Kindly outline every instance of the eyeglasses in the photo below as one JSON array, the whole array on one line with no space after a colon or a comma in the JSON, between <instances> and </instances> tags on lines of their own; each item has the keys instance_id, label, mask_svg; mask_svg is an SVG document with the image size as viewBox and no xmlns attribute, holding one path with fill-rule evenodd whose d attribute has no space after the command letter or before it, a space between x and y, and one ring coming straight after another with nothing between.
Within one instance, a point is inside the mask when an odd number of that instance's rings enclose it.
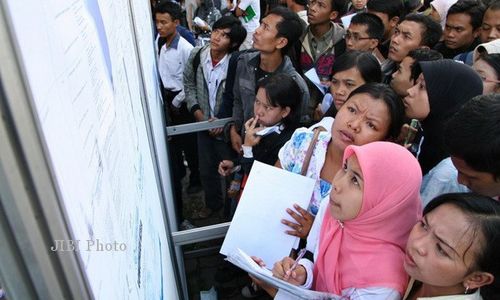
<instances>
[{"instance_id":1,"label":"eyeglasses","mask_svg":"<svg viewBox=\"0 0 500 300\"><path fill-rule=\"evenodd\" d=\"M480 76L482 81L488 83L495 83L500 84L500 81L498 80L488 78L481 76Z\"/></svg>"},{"instance_id":2,"label":"eyeglasses","mask_svg":"<svg viewBox=\"0 0 500 300\"><path fill-rule=\"evenodd\" d=\"M345 40L350 39L355 42L362 40L373 39L372 37L361 37L357 34L352 34L348 32L344 34L343 37Z\"/></svg>"}]
</instances>

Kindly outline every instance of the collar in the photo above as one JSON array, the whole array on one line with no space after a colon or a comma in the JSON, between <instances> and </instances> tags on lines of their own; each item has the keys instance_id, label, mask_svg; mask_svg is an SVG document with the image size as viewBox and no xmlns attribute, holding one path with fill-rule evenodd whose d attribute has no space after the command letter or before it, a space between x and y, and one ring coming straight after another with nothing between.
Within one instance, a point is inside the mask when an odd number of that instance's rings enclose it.
<instances>
[{"instance_id":1,"label":"collar","mask_svg":"<svg viewBox=\"0 0 500 300\"><path fill-rule=\"evenodd\" d=\"M314 35L311 31L310 27L309 25L308 30L310 34L311 40L320 41L332 41L333 39L334 32L335 28L334 24L330 24L331 26L329 30L319 38L314 36Z\"/></svg>"},{"instance_id":2,"label":"collar","mask_svg":"<svg viewBox=\"0 0 500 300\"><path fill-rule=\"evenodd\" d=\"M276 132L277 134L281 134L285 127L283 123L281 122L269 127L266 127L256 133L257 136L266 136L271 133Z\"/></svg>"},{"instance_id":3,"label":"collar","mask_svg":"<svg viewBox=\"0 0 500 300\"><path fill-rule=\"evenodd\" d=\"M206 55L204 63L207 64L212 64L212 59L210 51L210 48L208 48L207 55ZM227 52L224 57L220 60L218 62L216 66L213 67L215 68L225 63L226 59L228 59L229 54Z\"/></svg>"},{"instance_id":4,"label":"collar","mask_svg":"<svg viewBox=\"0 0 500 300\"><path fill-rule=\"evenodd\" d=\"M259 52L258 55L257 55L253 57L248 60L248 65L252 67L253 67L254 70L260 66L261 56ZM284 69L284 67L288 58L287 55L284 55L281 63L276 69L275 71L269 73L275 73Z\"/></svg>"},{"instance_id":5,"label":"collar","mask_svg":"<svg viewBox=\"0 0 500 300\"><path fill-rule=\"evenodd\" d=\"M172 41L168 46L166 45L167 48L172 48L177 50L180 39L180 35L177 31Z\"/></svg>"}]
</instances>

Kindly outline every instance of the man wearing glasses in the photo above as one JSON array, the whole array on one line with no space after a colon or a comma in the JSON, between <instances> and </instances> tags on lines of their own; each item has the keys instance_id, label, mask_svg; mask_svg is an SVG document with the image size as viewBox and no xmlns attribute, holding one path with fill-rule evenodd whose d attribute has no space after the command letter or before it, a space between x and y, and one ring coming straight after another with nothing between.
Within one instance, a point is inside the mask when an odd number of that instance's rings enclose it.
<instances>
[{"instance_id":1,"label":"man wearing glasses","mask_svg":"<svg viewBox=\"0 0 500 300\"><path fill-rule=\"evenodd\" d=\"M381 62L384 60L383 56L376 50L380 42L383 38L384 30L384 26L382 20L376 15L369 13L359 13L353 17L349 26L344 36L347 50L353 50L366 51L370 52Z\"/></svg>"}]
</instances>

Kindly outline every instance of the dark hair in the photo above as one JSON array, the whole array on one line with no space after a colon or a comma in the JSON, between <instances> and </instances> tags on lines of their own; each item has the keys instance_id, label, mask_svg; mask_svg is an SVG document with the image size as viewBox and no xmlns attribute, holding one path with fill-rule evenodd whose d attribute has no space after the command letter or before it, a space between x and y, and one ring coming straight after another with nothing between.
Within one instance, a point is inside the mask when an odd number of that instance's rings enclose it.
<instances>
[{"instance_id":1,"label":"dark hair","mask_svg":"<svg viewBox=\"0 0 500 300\"><path fill-rule=\"evenodd\" d=\"M442 29L441 25L428 16L423 15L421 14L413 13L406 16L402 21L411 21L419 24L422 26L423 30L421 38L422 38L420 45L422 46L426 46L430 48L434 47L434 45L438 43L442 35Z\"/></svg>"},{"instance_id":2,"label":"dark hair","mask_svg":"<svg viewBox=\"0 0 500 300\"><path fill-rule=\"evenodd\" d=\"M380 63L377 60L371 53L363 51L352 50L344 53L336 58L332 66L333 74L344 71L350 69L354 67L360 72L361 76L366 83L373 82L381 83L382 79L382 75Z\"/></svg>"},{"instance_id":3,"label":"dark hair","mask_svg":"<svg viewBox=\"0 0 500 300\"><path fill-rule=\"evenodd\" d=\"M237 18L233 16L223 16L213 24L213 29L230 29L228 36L230 40L230 44L229 53L233 52L237 50L245 39L247 34L246 29L242 26L241 21Z\"/></svg>"},{"instance_id":4,"label":"dark hair","mask_svg":"<svg viewBox=\"0 0 500 300\"><path fill-rule=\"evenodd\" d=\"M411 69L410 80L415 81L421 73L421 69L418 64L418 62L423 61L433 61L443 59L443 55L439 52L438 51L426 48L416 48L418 49L411 50L408 55L410 57L414 59L414 63L412 65L410 69Z\"/></svg>"},{"instance_id":5,"label":"dark hair","mask_svg":"<svg viewBox=\"0 0 500 300\"><path fill-rule=\"evenodd\" d=\"M351 1L349 0L330 0L331 2L331 11L337 11L339 17L345 15L347 12L348 1L349 2Z\"/></svg>"},{"instance_id":6,"label":"dark hair","mask_svg":"<svg viewBox=\"0 0 500 300\"><path fill-rule=\"evenodd\" d=\"M485 8L480 1L472 0L460 0L450 7L447 13L447 17L453 14L458 14L460 13L468 15L470 18L470 23L474 30L478 28L482 25L483 15L484 17Z\"/></svg>"},{"instance_id":7,"label":"dark hair","mask_svg":"<svg viewBox=\"0 0 500 300\"><path fill-rule=\"evenodd\" d=\"M155 7L155 14L159 13L160 14L168 13L172 19L173 21L182 19L182 11L180 6L176 3L168 1L160 1Z\"/></svg>"},{"instance_id":8,"label":"dark hair","mask_svg":"<svg viewBox=\"0 0 500 300\"><path fill-rule=\"evenodd\" d=\"M309 0L291 0L294 2L298 4L299 5L305 6L307 9L308 1Z\"/></svg>"},{"instance_id":9,"label":"dark hair","mask_svg":"<svg viewBox=\"0 0 500 300\"><path fill-rule=\"evenodd\" d=\"M286 127L298 127L300 119L300 107L302 100L299 86L292 76L283 73L279 73L260 79L257 83L257 90L262 87L266 92L267 99L272 107L290 107L290 113L282 120Z\"/></svg>"},{"instance_id":10,"label":"dark hair","mask_svg":"<svg viewBox=\"0 0 500 300\"><path fill-rule=\"evenodd\" d=\"M369 37L382 41L384 34L385 30L384 25L381 19L377 16L373 14L364 12L363 13L359 13L354 16L351 20L351 24L366 25L367 27L367 33Z\"/></svg>"},{"instance_id":11,"label":"dark hair","mask_svg":"<svg viewBox=\"0 0 500 300\"><path fill-rule=\"evenodd\" d=\"M423 1L419 0L402 0L403 4L404 10L403 14L406 15L412 13L417 12L418 9L422 7Z\"/></svg>"},{"instance_id":12,"label":"dark hair","mask_svg":"<svg viewBox=\"0 0 500 300\"><path fill-rule=\"evenodd\" d=\"M300 121L301 91L297 83L291 76L284 73L279 73L260 79L257 83L257 89L264 88L266 93L267 98L271 106L276 107L290 107L290 113L282 120L286 127L291 126L296 127Z\"/></svg>"},{"instance_id":13,"label":"dark hair","mask_svg":"<svg viewBox=\"0 0 500 300\"><path fill-rule=\"evenodd\" d=\"M500 1L495 0L488 4L487 9L484 11L486 12L486 10L495 10L500 10Z\"/></svg>"},{"instance_id":14,"label":"dark hair","mask_svg":"<svg viewBox=\"0 0 500 300\"><path fill-rule=\"evenodd\" d=\"M490 173L494 175L497 180L500 180L500 94L483 95L476 96L462 106L459 111L453 115L445 126L444 135L444 143L448 152L452 155L462 159L472 168L477 171Z\"/></svg>"},{"instance_id":15,"label":"dark hair","mask_svg":"<svg viewBox=\"0 0 500 300\"><path fill-rule=\"evenodd\" d=\"M389 20L393 18L394 17L401 17L402 13L403 13L404 7L401 0L370 0L368 1L367 2L367 8L369 11L373 11L383 13L388 15Z\"/></svg>"},{"instance_id":16,"label":"dark hair","mask_svg":"<svg viewBox=\"0 0 500 300\"><path fill-rule=\"evenodd\" d=\"M495 70L497 76L496 79L498 80L500 77L500 54L493 54L483 53L481 54L480 54L478 59L480 59L484 61L491 67Z\"/></svg>"},{"instance_id":17,"label":"dark hair","mask_svg":"<svg viewBox=\"0 0 500 300\"><path fill-rule=\"evenodd\" d=\"M451 193L441 195L432 200L424 209L423 214L425 215L443 204L449 204L454 206L461 210L467 217L471 225L470 229L473 231L474 237L481 236L485 239L480 243L481 251L477 254L472 271L478 270L482 272L488 272L494 276L494 281L489 285L481 286L481 296L485 299L499 299L500 295L500 203L491 198L471 193ZM470 248L475 241L471 241L469 247Z\"/></svg>"},{"instance_id":18,"label":"dark hair","mask_svg":"<svg viewBox=\"0 0 500 300\"><path fill-rule=\"evenodd\" d=\"M294 46L295 43L299 41L299 39L302 35L303 31L303 27L300 19L297 14L293 12L289 9L284 7L279 6L274 8L270 11L268 15L272 14L275 15L280 16L282 20L276 26L278 32L276 37L283 37L287 39L287 45L282 49L281 53L285 53Z\"/></svg>"},{"instance_id":19,"label":"dark hair","mask_svg":"<svg viewBox=\"0 0 500 300\"><path fill-rule=\"evenodd\" d=\"M403 127L405 116L405 112L403 103L401 99L395 92L395 91L386 84L378 83L366 83L352 91L346 101L346 104L355 94L368 94L373 98L382 100L387 105L389 113L390 119L389 127L386 139L391 140L395 140L399 135L402 125Z\"/></svg>"}]
</instances>

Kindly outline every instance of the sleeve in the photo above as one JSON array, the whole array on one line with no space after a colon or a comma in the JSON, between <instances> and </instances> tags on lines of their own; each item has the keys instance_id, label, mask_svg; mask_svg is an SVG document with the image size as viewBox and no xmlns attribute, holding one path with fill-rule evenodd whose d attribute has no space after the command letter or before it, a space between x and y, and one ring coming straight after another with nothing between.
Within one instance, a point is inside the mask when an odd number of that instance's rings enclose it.
<instances>
[{"instance_id":1,"label":"sleeve","mask_svg":"<svg viewBox=\"0 0 500 300\"><path fill-rule=\"evenodd\" d=\"M247 6L251 6L252 2L256 0L241 0L239 4L238 5L239 8L244 11L249 7Z\"/></svg>"},{"instance_id":2,"label":"sleeve","mask_svg":"<svg viewBox=\"0 0 500 300\"><path fill-rule=\"evenodd\" d=\"M301 99L301 120L300 120L302 124L309 124L311 121L313 116L312 115L314 111L314 109L311 111L309 108L310 95L309 92L307 85L304 79L297 73L293 76L298 85L301 91L302 96Z\"/></svg>"},{"instance_id":3,"label":"sleeve","mask_svg":"<svg viewBox=\"0 0 500 300\"><path fill-rule=\"evenodd\" d=\"M252 156L252 158L241 157L240 161L239 161L244 172L244 174L249 174L253 165L254 160L255 160Z\"/></svg>"},{"instance_id":4,"label":"sleeve","mask_svg":"<svg viewBox=\"0 0 500 300\"><path fill-rule=\"evenodd\" d=\"M308 259L304 259L304 258L299 261L300 266L301 265L304 266L307 275L305 283L302 286L303 288L310 289L312 288L313 280L313 273L314 263Z\"/></svg>"},{"instance_id":5,"label":"sleeve","mask_svg":"<svg viewBox=\"0 0 500 300\"><path fill-rule=\"evenodd\" d=\"M302 166L303 158L303 151L305 155L305 150L302 150L304 144L307 138L307 133L305 128L298 128L293 134L289 141L287 141L279 151L278 156L282 169L298 174L300 174Z\"/></svg>"},{"instance_id":6,"label":"sleeve","mask_svg":"<svg viewBox=\"0 0 500 300\"><path fill-rule=\"evenodd\" d=\"M237 132L240 132L243 124L243 109L240 91L239 86L239 80L240 74L245 68L244 63L242 59L238 59L235 75L235 78L233 90L233 112L232 116L234 120Z\"/></svg>"},{"instance_id":7,"label":"sleeve","mask_svg":"<svg viewBox=\"0 0 500 300\"><path fill-rule=\"evenodd\" d=\"M423 178L422 184L420 192L422 202L423 206L427 205L429 202L437 196L445 193L458 192L470 192L470 190L465 186L458 183L457 178L457 171L449 157L443 160L426 174Z\"/></svg>"},{"instance_id":8,"label":"sleeve","mask_svg":"<svg viewBox=\"0 0 500 300\"><path fill-rule=\"evenodd\" d=\"M187 62L192 51L194 47L188 42L184 39L183 42L182 49L182 53L180 56L181 60L182 58L183 67L182 71L184 72ZM180 93L176 95L172 101L172 104L177 107L179 107L181 102L185 102L184 82L182 82L182 89Z\"/></svg>"},{"instance_id":9,"label":"sleeve","mask_svg":"<svg viewBox=\"0 0 500 300\"><path fill-rule=\"evenodd\" d=\"M184 46L182 58L184 63L185 65L190 56L192 51L194 48L191 44L184 39L185 42L183 48Z\"/></svg>"},{"instance_id":10,"label":"sleeve","mask_svg":"<svg viewBox=\"0 0 500 300\"><path fill-rule=\"evenodd\" d=\"M328 206L329 200L325 197L321 202L320 206L313 223L311 229L307 238L307 243L306 247L308 251L312 252L314 254L314 258L316 260L319 249L319 245L320 233L323 220Z\"/></svg>"},{"instance_id":11,"label":"sleeve","mask_svg":"<svg viewBox=\"0 0 500 300\"><path fill-rule=\"evenodd\" d=\"M194 106L199 104L197 98L196 81L194 77L196 76L195 70L193 68L193 61L196 54L202 50L198 47L192 50L188 59L185 65L183 75L183 82L186 102L188 111L191 111Z\"/></svg>"}]
</instances>

